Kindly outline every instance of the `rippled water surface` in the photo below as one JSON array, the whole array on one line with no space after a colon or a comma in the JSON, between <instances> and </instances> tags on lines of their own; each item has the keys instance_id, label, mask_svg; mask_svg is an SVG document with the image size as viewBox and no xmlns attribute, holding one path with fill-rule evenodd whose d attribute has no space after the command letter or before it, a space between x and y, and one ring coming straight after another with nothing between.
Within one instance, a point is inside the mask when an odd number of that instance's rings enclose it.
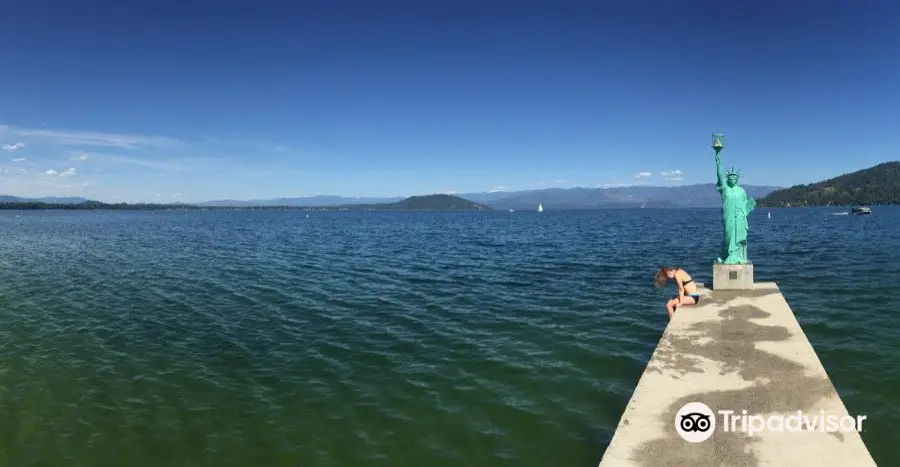
<instances>
[{"instance_id":1,"label":"rippled water surface","mask_svg":"<svg viewBox=\"0 0 900 467\"><path fill-rule=\"evenodd\" d=\"M681 264L699 280L709 282L719 227L716 210L553 212L542 213L298 213L226 212L160 213L0 212L0 347L0 466L93 466L596 466L631 394L667 322L663 292L650 286L658 263ZM900 214L899 208L876 208L872 217L835 216L836 209L760 210L751 217L751 253L758 279L778 281L850 412L869 416L863 438L879 464L888 465L900 456L895 430L900 424Z\"/></svg>"}]
</instances>

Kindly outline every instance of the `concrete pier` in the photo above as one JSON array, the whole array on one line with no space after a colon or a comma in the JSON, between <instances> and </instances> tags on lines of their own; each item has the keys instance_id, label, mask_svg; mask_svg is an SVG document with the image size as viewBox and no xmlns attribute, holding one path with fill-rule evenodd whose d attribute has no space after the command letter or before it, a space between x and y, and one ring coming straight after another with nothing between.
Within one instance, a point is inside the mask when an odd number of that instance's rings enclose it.
<instances>
[{"instance_id":1,"label":"concrete pier","mask_svg":"<svg viewBox=\"0 0 900 467\"><path fill-rule=\"evenodd\" d=\"M849 414L776 283L755 283L752 290L726 291L701 288L701 299L698 305L678 309L667 327L622 416L614 436L600 463L600 467L641 466L651 467L668 466L872 466L876 465L851 421L866 430L865 414ZM708 405L712 425L707 434L698 429L709 425L692 423L701 420L696 407L680 410L691 401ZM847 432L826 421L830 415L834 422L843 422ZM727 421L719 411L734 411ZM676 425L686 414L690 420L686 424ZM733 419L744 411L748 411L744 419ZM745 427L758 430L751 435Z\"/></svg>"}]
</instances>

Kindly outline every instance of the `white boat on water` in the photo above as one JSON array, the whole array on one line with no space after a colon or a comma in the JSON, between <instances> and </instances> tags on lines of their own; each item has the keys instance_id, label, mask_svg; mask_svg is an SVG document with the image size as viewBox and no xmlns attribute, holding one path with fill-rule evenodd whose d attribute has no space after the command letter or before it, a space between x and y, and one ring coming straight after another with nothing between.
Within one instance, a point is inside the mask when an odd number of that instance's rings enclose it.
<instances>
[{"instance_id":1,"label":"white boat on water","mask_svg":"<svg viewBox=\"0 0 900 467\"><path fill-rule=\"evenodd\" d=\"M541 204L539 201L539 205L537 209L537 212L543 212L542 202Z\"/></svg>"}]
</instances>

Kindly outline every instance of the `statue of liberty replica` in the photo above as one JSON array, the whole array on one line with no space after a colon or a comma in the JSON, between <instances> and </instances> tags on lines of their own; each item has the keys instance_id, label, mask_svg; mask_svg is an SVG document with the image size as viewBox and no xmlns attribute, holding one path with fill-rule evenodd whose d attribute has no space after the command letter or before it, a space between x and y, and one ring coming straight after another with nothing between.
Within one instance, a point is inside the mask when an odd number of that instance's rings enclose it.
<instances>
[{"instance_id":1,"label":"statue of liberty replica","mask_svg":"<svg viewBox=\"0 0 900 467\"><path fill-rule=\"evenodd\" d=\"M720 134L714 134L712 147L715 151L715 157L717 173L717 180L716 189L720 193L722 201L722 214L723 236L721 250L716 262L727 264L744 264L748 263L747 250L747 242L749 227L747 218L757 205L755 199L748 197L744 189L738 185L739 179L739 171L729 170L723 175L719 153L724 147L724 136Z\"/></svg>"}]
</instances>

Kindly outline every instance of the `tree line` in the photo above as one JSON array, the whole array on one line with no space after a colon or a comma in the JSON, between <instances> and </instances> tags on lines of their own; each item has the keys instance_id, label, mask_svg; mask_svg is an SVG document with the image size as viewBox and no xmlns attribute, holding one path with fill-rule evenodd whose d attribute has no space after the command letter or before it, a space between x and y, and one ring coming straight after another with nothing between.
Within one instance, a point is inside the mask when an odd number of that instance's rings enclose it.
<instances>
[{"instance_id":1,"label":"tree line","mask_svg":"<svg viewBox=\"0 0 900 467\"><path fill-rule=\"evenodd\" d=\"M184 205L149 204L141 203L137 204L119 203L106 203L89 201L78 203L50 203L38 201L4 201L0 203L0 209L9 210L95 210L99 209L106 210L156 210L192 208L197 207Z\"/></svg>"},{"instance_id":2,"label":"tree line","mask_svg":"<svg viewBox=\"0 0 900 467\"><path fill-rule=\"evenodd\" d=\"M165 211L177 210L181 211L212 210L270 210L305 209L298 207L273 206L259 207L245 207L241 208L217 206L212 207L183 204L128 203L106 203L95 201L89 201L78 203L50 203L38 201L1 201L0 210L110 210Z\"/></svg>"}]
</instances>

